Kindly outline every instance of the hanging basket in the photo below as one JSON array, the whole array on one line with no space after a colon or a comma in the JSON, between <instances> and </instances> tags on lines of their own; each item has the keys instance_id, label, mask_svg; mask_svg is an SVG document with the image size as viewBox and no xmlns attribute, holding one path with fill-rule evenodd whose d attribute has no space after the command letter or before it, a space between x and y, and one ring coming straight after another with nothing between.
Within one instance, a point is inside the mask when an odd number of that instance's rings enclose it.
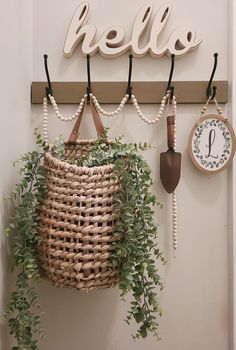
<instances>
[{"instance_id":1,"label":"hanging basket","mask_svg":"<svg viewBox=\"0 0 236 350\"><path fill-rule=\"evenodd\" d=\"M112 269L110 262L111 253L114 248L114 233L116 216L113 212L113 204L114 196L119 188L119 182L113 175L113 164L89 168L70 164L68 160L72 158L77 158L89 153L89 148L94 141L83 140L76 142L81 121L84 110L75 125L69 140L65 146L65 160L61 161L53 156L51 152L45 155L44 165L47 172L47 184L48 192L42 206L42 218L39 230L41 241L39 249L39 256L42 275L50 280L57 286L75 288L81 290L88 290L100 288L108 288L116 285L119 280L119 269ZM92 100L90 104L93 117L98 134L103 133L104 129Z\"/></svg>"}]
</instances>

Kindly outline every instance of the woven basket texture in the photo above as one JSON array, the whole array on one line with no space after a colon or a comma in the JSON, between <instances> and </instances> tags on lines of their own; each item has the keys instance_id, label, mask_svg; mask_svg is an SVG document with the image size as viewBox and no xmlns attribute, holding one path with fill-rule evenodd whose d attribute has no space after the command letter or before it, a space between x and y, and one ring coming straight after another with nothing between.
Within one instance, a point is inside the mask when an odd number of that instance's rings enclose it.
<instances>
[{"instance_id":1,"label":"woven basket texture","mask_svg":"<svg viewBox=\"0 0 236 350\"><path fill-rule=\"evenodd\" d=\"M78 158L88 153L92 140L83 140L74 145L66 144L65 153L65 161L61 161L52 156L50 152L45 155L44 165L47 171L47 182L48 192L42 206L42 217L39 232L41 239L39 251L39 256L42 275L50 280L57 286L74 288L87 291L93 289L114 287L119 281L119 270L110 268L110 258L114 245L114 231L116 216L113 212L113 204L114 196L119 188L119 181L113 177L113 164L90 168L69 164L69 160Z\"/></svg>"}]
</instances>

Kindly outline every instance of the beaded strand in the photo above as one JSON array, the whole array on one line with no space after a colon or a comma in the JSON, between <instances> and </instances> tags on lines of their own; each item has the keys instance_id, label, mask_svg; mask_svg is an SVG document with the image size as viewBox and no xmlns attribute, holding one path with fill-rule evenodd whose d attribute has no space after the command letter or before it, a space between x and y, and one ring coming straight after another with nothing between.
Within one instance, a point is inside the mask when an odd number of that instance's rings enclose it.
<instances>
[{"instance_id":1,"label":"beaded strand","mask_svg":"<svg viewBox=\"0 0 236 350\"><path fill-rule=\"evenodd\" d=\"M49 94L48 96L53 107L55 113L58 118L62 121L69 122L67 121L72 121L78 117L79 117L81 112L83 109L87 98L87 94L85 94L82 98L78 107L76 111L73 115L68 117L64 117L60 112L57 104L54 97L53 96ZM48 145L48 102L47 97L44 97L43 102L43 136L44 140Z\"/></svg>"},{"instance_id":2,"label":"beaded strand","mask_svg":"<svg viewBox=\"0 0 236 350\"><path fill-rule=\"evenodd\" d=\"M95 106L99 112L105 116L110 117L116 116L121 112L129 98L129 95L127 94L124 96L119 105L114 111L109 112L103 109L99 103L96 97L96 96L91 93L90 92L90 97L91 97L95 105Z\"/></svg>"},{"instance_id":3,"label":"beaded strand","mask_svg":"<svg viewBox=\"0 0 236 350\"><path fill-rule=\"evenodd\" d=\"M178 246L178 236L177 232L178 226L177 213L178 215L177 201L176 190L174 190L174 191L172 194L172 242L174 251L176 251ZM177 97L173 96L173 105L174 123L174 151L176 151L176 123L177 107L177 103L176 98Z\"/></svg>"},{"instance_id":4,"label":"beaded strand","mask_svg":"<svg viewBox=\"0 0 236 350\"><path fill-rule=\"evenodd\" d=\"M170 94L168 91L167 93L162 99L159 111L158 112L156 117L151 120L145 117L141 110L141 109L135 96L135 95L132 94L131 97L132 102L135 109L136 109L137 113L141 120L150 125L151 124L153 124L158 123L162 116L167 102L169 99Z\"/></svg>"},{"instance_id":5,"label":"beaded strand","mask_svg":"<svg viewBox=\"0 0 236 350\"><path fill-rule=\"evenodd\" d=\"M84 95L81 100L79 106L76 111L73 115L68 117L64 117L60 112L57 104L54 97L53 96L49 94L49 98L54 110L56 115L60 120L68 122L68 121L72 121L78 117L83 109L85 103L87 98L87 94Z\"/></svg>"},{"instance_id":6,"label":"beaded strand","mask_svg":"<svg viewBox=\"0 0 236 350\"><path fill-rule=\"evenodd\" d=\"M44 97L43 102L43 135L44 141L45 141L47 145L48 143L48 106L47 97Z\"/></svg>"},{"instance_id":7,"label":"beaded strand","mask_svg":"<svg viewBox=\"0 0 236 350\"><path fill-rule=\"evenodd\" d=\"M201 116L203 116L206 112L208 106L211 99L212 98L209 98L204 106L201 110ZM223 115L223 112L216 99L217 98L214 98L214 102L217 108L217 111L219 115Z\"/></svg>"}]
</instances>

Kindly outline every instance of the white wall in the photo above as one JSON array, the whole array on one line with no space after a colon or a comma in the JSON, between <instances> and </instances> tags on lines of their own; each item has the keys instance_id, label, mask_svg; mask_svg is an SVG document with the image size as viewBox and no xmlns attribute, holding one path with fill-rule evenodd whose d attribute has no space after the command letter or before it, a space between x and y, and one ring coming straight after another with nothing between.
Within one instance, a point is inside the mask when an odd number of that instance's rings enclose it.
<instances>
[{"instance_id":1,"label":"white wall","mask_svg":"<svg viewBox=\"0 0 236 350\"><path fill-rule=\"evenodd\" d=\"M30 84L32 77L32 4L30 0L2 0L0 3L0 30L1 62L0 67L1 85L0 89L1 103L1 114L0 118L1 122L0 153L0 167L1 171L0 180L0 308L1 316L3 311L8 297L10 274L9 264L7 263L8 249L5 237L4 226L7 225L9 212L4 201L8 195L16 181L16 172L12 166L12 161L18 158L19 154L29 149L32 137L31 126ZM6 350L10 348L8 341L8 330L1 318L0 350Z\"/></svg>"},{"instance_id":2,"label":"white wall","mask_svg":"<svg viewBox=\"0 0 236 350\"><path fill-rule=\"evenodd\" d=\"M229 282L230 311L230 349L236 349L236 310L235 306L236 286L236 222L236 205L235 201L236 195L236 163L235 161L232 167L231 166L229 181L229 202L231 205L229 213L230 221L229 223L230 227L229 254L230 267L229 276ZM229 61L230 65L229 69L230 85L230 93L231 93L229 106L233 124L234 130L236 129L236 113L235 115L236 107L236 48L235 44L236 34L236 3L232 0L230 3L229 13L230 13L229 19L230 48L230 52Z\"/></svg>"},{"instance_id":3,"label":"white wall","mask_svg":"<svg viewBox=\"0 0 236 350\"><path fill-rule=\"evenodd\" d=\"M164 314L160 322L162 341L158 344L150 337L145 341L133 342L130 335L134 332L134 325L130 329L123 321L127 308L126 304L119 301L118 289L96 291L86 294L76 291L54 288L45 280L39 286L42 308L45 312L42 316L46 338L40 343L40 350L141 350L145 348L152 350L159 348L163 350L227 350L229 337L228 310L228 171L212 176L201 175L191 163L187 154L187 140L191 127L199 115L200 106L179 106L177 138L178 150L183 153L183 163L182 176L178 190L179 216L179 247L176 260L173 256L170 235L170 201L168 195L163 191L159 179L159 153L167 149L165 119L158 126L148 127L138 120L131 106L126 107L125 112L113 121L103 119L105 124L111 127L111 137L124 134L127 141L147 141L153 145L153 149L145 154L152 167L155 180L154 191L165 205L164 209L157 211L157 220L160 224L160 240L169 264L162 271L165 289L160 296ZM29 88L31 77L31 63L33 63L33 80L45 80L43 65L43 54L48 53L51 78L56 81L86 80L85 69L86 63L78 49L71 59L64 59L62 52L64 39L70 19L80 0L69 0L65 3L52 0L33 1L33 62L30 59L31 50L30 17L31 6L30 1L22 0L20 4L12 0L3 3L5 13L14 13L16 26L12 26L11 40L5 38L5 46L10 45L11 53L6 57L4 66L13 69L9 83L6 69L1 75L3 79L2 86L7 85L3 100L5 104L2 114L3 136L0 141L5 152L1 154L1 169L6 169L0 180L1 197L10 191L15 176L9 162L30 145L32 128L42 124L41 106L32 106L32 122L30 126ZM204 39L201 48L176 62L175 80L207 80L210 74L214 52L219 52L220 56L216 79L228 79L228 30L228 10L224 0L214 0L214 12L210 1L187 2L183 0L172 0L173 11L165 33L170 33L173 28L181 24L189 24L197 29L198 37ZM105 29L114 24L121 24L129 33L137 11L144 0L111 2L107 0L91 1L90 22L98 25L98 36ZM98 56L91 59L92 80L127 80L128 55L113 61L107 61ZM146 57L135 61L133 80L166 80L168 75L169 59L154 60ZM51 141L60 131L67 135L71 126L60 125L56 118L50 116L50 137ZM95 135L88 116L83 125L82 136ZM143 107L144 112L151 117L158 108L153 105ZM2 281L7 279L6 260L3 252ZM75 110L76 106L64 106L60 109L69 115ZM0 222L2 228L7 219L2 207ZM7 14L0 23L3 33L6 27ZM8 133L13 129L14 142L9 144ZM3 299L6 300L5 282L2 291ZM8 346L5 342L1 350L7 350ZM12 103L13 94L17 102ZM10 89L13 80L14 90ZM5 241L2 237L3 243L5 252Z\"/></svg>"},{"instance_id":4,"label":"white wall","mask_svg":"<svg viewBox=\"0 0 236 350\"><path fill-rule=\"evenodd\" d=\"M200 49L192 52L189 56L177 61L174 77L177 80L206 80L209 76L214 52L219 52L221 64L217 72L217 80L226 79L228 72L227 60L228 54L228 42L227 38L228 20L227 4L225 0L214 0L214 12L212 8L212 1L189 1L187 5L185 0L154 2L155 8L152 18L161 4L166 3L172 4L172 11L163 36L159 39L165 43L168 37L175 28L181 25L188 25L197 29L199 39L204 39ZM64 2L42 0L34 2L34 80L44 80L44 74L42 62L42 56L46 51L50 56L50 71L53 80L62 81L71 81L86 80L85 61L81 59L80 49L76 51L72 58L66 60L62 54L65 37L70 21L75 9L82 1L78 0L68 0L65 6ZM126 41L128 41L136 15L140 7L149 1L140 0L130 1L89 0L90 7L89 16L89 23L97 25L97 37L99 38L104 30L114 25L121 25L126 31ZM91 60L91 72L93 81L123 81L127 79L128 56L123 56L114 60L108 61L98 55ZM133 80L166 80L169 73L169 59L163 58L158 61L147 56L143 59L137 59L134 63Z\"/></svg>"},{"instance_id":5,"label":"white wall","mask_svg":"<svg viewBox=\"0 0 236 350\"><path fill-rule=\"evenodd\" d=\"M118 289L99 291L86 294L76 291L52 288L48 282L42 282L40 289L43 307L45 311L43 318L47 336L42 343L42 349L95 350L140 350L145 348L153 350L159 347L163 350L206 350L210 349L223 350L228 349L228 171L214 176L205 176L198 172L190 162L187 152L187 140L191 127L199 115L200 106L179 106L178 123L178 148L183 154L183 171L178 191L179 213L179 248L176 259L173 258L170 235L170 200L163 190L159 180L159 153L166 149L166 132L164 119L158 126L148 127L138 120L131 106L126 107L124 114L112 121L104 119L104 123L111 127L111 136L125 135L127 141L147 140L155 147L145 155L152 167L155 180L154 191L165 205L165 209L157 211L157 220L160 224L160 240L169 262L162 274L166 287L160 296L164 314L160 322L162 340L159 345L151 337L144 341L134 343L130 336L135 327L128 328L123 321L127 307L119 300ZM197 29L198 37L204 39L200 49L177 61L174 80L207 80L211 72L214 52L219 52L220 56L216 79L228 79L228 73L228 16L227 7L224 0L214 1L214 11L212 11L212 3L203 1L189 2L179 0L170 2L174 8L166 29L165 38L177 25L188 24ZM69 0L65 5L54 0L50 1L43 0L34 2L34 80L45 80L42 57L44 53L48 53L51 78L56 81L73 81L86 80L86 62L78 48L71 59L65 59L62 54L64 39L72 15L79 1ZM89 22L97 25L99 38L103 30L114 24L121 24L126 30L128 38L136 13L143 1L128 2L123 0L115 3L107 0L99 1L89 0L91 7ZM127 80L128 55L112 61L108 61L98 56L91 58L91 71L93 80ZM168 59L154 60L148 57L134 61L133 80L167 80L170 63ZM49 128L51 141L60 131L67 136L71 126L61 125L52 115ZM86 117L81 136L93 136L95 131ZM38 125L42 107L36 105L33 109L33 118ZM143 106L144 111L151 117L157 106ZM72 114L76 106L64 106L60 109L67 114Z\"/></svg>"}]
</instances>

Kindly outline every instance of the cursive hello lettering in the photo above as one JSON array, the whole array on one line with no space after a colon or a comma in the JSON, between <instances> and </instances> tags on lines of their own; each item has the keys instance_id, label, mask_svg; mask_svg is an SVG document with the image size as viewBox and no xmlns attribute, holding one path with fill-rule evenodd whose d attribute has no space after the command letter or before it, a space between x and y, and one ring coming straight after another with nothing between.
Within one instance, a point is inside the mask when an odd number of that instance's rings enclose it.
<instances>
[{"instance_id":1,"label":"cursive hello lettering","mask_svg":"<svg viewBox=\"0 0 236 350\"><path fill-rule=\"evenodd\" d=\"M141 40L149 22L153 11L153 6L149 3L141 7L134 22L130 42L123 43L125 35L123 28L116 26L111 27L104 31L99 40L95 43L95 38L97 31L96 25L91 24L87 24L89 10L89 6L88 2L82 2L77 8L72 18L66 38L64 46L64 56L71 57L74 51L82 40L82 53L85 55L95 55L98 51L103 56L107 58L115 58L130 50L135 57L142 57L149 53L153 58L158 58L164 55L169 55L174 54L177 56L181 56L198 47L202 41L196 39L196 31L187 26L181 26L176 28L162 47L158 47L158 40L164 29L170 15L171 9L171 5L162 5L158 10L152 24L149 40L144 47L141 44Z\"/></svg>"}]
</instances>

